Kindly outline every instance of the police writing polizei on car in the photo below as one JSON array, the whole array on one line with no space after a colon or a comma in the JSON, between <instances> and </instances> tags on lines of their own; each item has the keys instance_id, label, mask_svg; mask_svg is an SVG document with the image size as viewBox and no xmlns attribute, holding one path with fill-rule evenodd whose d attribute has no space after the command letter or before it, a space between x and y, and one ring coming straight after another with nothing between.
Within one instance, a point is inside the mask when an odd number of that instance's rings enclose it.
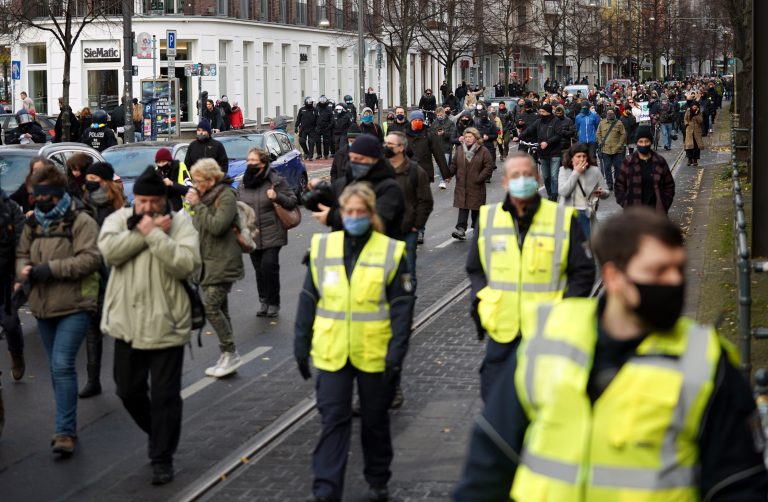
<instances>
[{"instance_id":1,"label":"police writing polizei on car","mask_svg":"<svg viewBox=\"0 0 768 502\"><path fill-rule=\"evenodd\" d=\"M93 112L91 126L84 130L79 141L101 152L112 146L118 145L117 139L113 130L106 127L109 119L108 114L103 110L99 109Z\"/></svg>"}]
</instances>

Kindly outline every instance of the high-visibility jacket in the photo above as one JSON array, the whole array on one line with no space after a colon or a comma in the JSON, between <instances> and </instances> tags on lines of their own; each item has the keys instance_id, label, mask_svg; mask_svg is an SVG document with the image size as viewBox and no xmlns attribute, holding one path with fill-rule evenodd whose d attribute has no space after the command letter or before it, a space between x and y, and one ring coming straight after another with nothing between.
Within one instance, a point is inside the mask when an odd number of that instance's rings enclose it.
<instances>
[{"instance_id":1,"label":"high-visibility jacket","mask_svg":"<svg viewBox=\"0 0 768 502\"><path fill-rule=\"evenodd\" d=\"M177 183L180 185L186 185L188 180L191 180L191 175L189 170L183 161L180 161L179 166L178 176ZM191 213L190 209L191 207L184 197L182 200L182 205L187 211Z\"/></svg>"},{"instance_id":2,"label":"high-visibility jacket","mask_svg":"<svg viewBox=\"0 0 768 502\"><path fill-rule=\"evenodd\" d=\"M530 421L510 495L518 502L620 502L699 501L696 476L699 460L697 441L704 413L713 391L716 371L722 348L714 329L698 325L684 317L668 332L648 334L593 405L586 391L597 340L597 299L569 298L557 304L540 306L536 333L521 346L515 378L515 386L522 406Z\"/></svg>"},{"instance_id":3,"label":"high-visibility jacket","mask_svg":"<svg viewBox=\"0 0 768 502\"><path fill-rule=\"evenodd\" d=\"M320 295L314 321L311 354L314 365L319 369L330 371L339 371L350 361L355 368L370 373L384 371L388 344L391 337L390 314L386 293L387 287L395 277L405 249L405 244L374 231L361 251L349 280L344 266L344 231L339 231L326 234L316 234L312 240L310 252L310 264L313 281Z\"/></svg>"},{"instance_id":4,"label":"high-visibility jacket","mask_svg":"<svg viewBox=\"0 0 768 502\"><path fill-rule=\"evenodd\" d=\"M518 235L512 215L503 209L501 203L480 207L478 234L478 247L481 263L487 279L487 285L477 293L479 317L484 328L492 339L500 343L510 343L520 334L527 337L535 325L537 307L543 302L556 301L562 299L566 286L566 269L569 250L570 228L574 209L543 199L523 242L522 251L518 243Z\"/></svg>"}]
</instances>

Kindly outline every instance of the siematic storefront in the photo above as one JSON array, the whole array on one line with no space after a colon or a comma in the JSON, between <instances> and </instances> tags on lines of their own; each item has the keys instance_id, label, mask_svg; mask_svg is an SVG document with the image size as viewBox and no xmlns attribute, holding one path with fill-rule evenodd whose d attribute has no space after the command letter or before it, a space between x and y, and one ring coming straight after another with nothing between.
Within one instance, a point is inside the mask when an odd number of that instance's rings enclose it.
<instances>
[{"instance_id":1,"label":"siematic storefront","mask_svg":"<svg viewBox=\"0 0 768 502\"><path fill-rule=\"evenodd\" d=\"M85 86L85 105L92 109L99 108L110 111L119 105L121 92L120 76L122 61L121 44L120 40L84 40L81 44L83 82Z\"/></svg>"}]
</instances>

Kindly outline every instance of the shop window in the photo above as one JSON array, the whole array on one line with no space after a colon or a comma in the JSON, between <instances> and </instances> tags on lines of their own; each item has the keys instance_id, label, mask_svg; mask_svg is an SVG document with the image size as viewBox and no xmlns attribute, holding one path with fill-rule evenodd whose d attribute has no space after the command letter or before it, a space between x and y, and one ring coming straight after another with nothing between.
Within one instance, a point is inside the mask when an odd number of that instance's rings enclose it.
<instances>
[{"instance_id":1,"label":"shop window","mask_svg":"<svg viewBox=\"0 0 768 502\"><path fill-rule=\"evenodd\" d=\"M88 105L91 109L100 108L110 113L119 105L119 85L118 70L87 70L88 97Z\"/></svg>"},{"instance_id":2,"label":"shop window","mask_svg":"<svg viewBox=\"0 0 768 502\"><path fill-rule=\"evenodd\" d=\"M32 65L35 64L47 64L47 56L46 45L42 44L36 44L28 46L28 64Z\"/></svg>"},{"instance_id":3,"label":"shop window","mask_svg":"<svg viewBox=\"0 0 768 502\"><path fill-rule=\"evenodd\" d=\"M47 70L30 70L28 73L28 95L33 101L36 112L44 114L48 113L47 105L48 103L48 93Z\"/></svg>"},{"instance_id":4,"label":"shop window","mask_svg":"<svg viewBox=\"0 0 768 502\"><path fill-rule=\"evenodd\" d=\"M191 60L191 41L187 40L177 40L177 48L176 52L175 61L184 60ZM163 61L167 61L166 41L163 37L159 42L160 60Z\"/></svg>"}]
</instances>

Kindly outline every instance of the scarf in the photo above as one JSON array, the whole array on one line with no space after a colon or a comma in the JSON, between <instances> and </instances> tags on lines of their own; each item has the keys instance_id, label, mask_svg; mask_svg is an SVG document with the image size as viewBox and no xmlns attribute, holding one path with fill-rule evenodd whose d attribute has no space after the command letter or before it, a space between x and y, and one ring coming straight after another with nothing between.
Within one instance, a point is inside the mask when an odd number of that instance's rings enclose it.
<instances>
[{"instance_id":1,"label":"scarf","mask_svg":"<svg viewBox=\"0 0 768 502\"><path fill-rule=\"evenodd\" d=\"M223 191L228 185L224 180L213 187L201 196L201 202L207 206L211 206Z\"/></svg>"},{"instance_id":2,"label":"scarf","mask_svg":"<svg viewBox=\"0 0 768 502\"><path fill-rule=\"evenodd\" d=\"M467 161L467 162L471 162L479 147L479 143L476 141L472 146L472 147L468 149L466 143L463 143L462 145L465 157Z\"/></svg>"},{"instance_id":3,"label":"scarf","mask_svg":"<svg viewBox=\"0 0 768 502\"><path fill-rule=\"evenodd\" d=\"M109 200L107 191L100 187L99 189L93 192L88 193L88 200L97 206L104 206L108 204Z\"/></svg>"},{"instance_id":4,"label":"scarf","mask_svg":"<svg viewBox=\"0 0 768 502\"><path fill-rule=\"evenodd\" d=\"M248 188L256 188L262 184L265 180L267 176L269 169L267 166L261 172L248 168L246 170L243 177L243 185Z\"/></svg>"},{"instance_id":5,"label":"scarf","mask_svg":"<svg viewBox=\"0 0 768 502\"><path fill-rule=\"evenodd\" d=\"M37 208L34 211L35 218L40 225L43 231L43 235L47 236L49 233L49 229L63 218L69 209L71 204L71 198L68 193L64 193L57 205L52 209L46 213Z\"/></svg>"}]
</instances>

